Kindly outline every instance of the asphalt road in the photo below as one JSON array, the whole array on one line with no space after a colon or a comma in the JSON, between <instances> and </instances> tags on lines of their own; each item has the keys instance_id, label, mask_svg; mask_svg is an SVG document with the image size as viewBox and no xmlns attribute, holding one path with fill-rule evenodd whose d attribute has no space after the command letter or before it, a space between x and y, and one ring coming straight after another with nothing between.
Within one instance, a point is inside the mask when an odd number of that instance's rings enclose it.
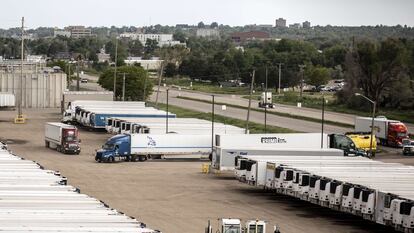
<instances>
[{"instance_id":1,"label":"asphalt road","mask_svg":"<svg viewBox=\"0 0 414 233\"><path fill-rule=\"evenodd\" d=\"M321 119L321 110L310 108L303 107L299 108L295 106L279 104L275 104L275 108L267 110L277 112L283 113L287 113L293 115L303 116L317 119ZM246 107L248 106L248 99L243 98L239 95L219 94L215 94L215 100L218 102L226 103L234 105L238 105ZM355 115L351 114L340 113L328 111L325 111L325 119L331 121L353 125L355 121ZM170 93L174 93L181 96L185 97L189 97L203 100L207 100L211 101L211 94L199 92L190 91L183 89L180 90L176 89L170 89ZM252 108L258 109L258 100L252 99ZM406 124L408 128L409 132L414 132L414 124ZM165 90L163 87L161 90Z\"/></svg>"},{"instance_id":2,"label":"asphalt road","mask_svg":"<svg viewBox=\"0 0 414 233\"><path fill-rule=\"evenodd\" d=\"M292 129L293 130L301 132L321 132L321 124L313 122L286 117L282 117L271 114L267 114L267 124L269 125ZM179 95L183 96L183 93L175 90L169 90L169 104L185 108L202 112L211 112L211 104L202 102L176 98ZM224 112L221 108L220 104L215 107L215 113L223 116L230 117L242 120L246 120L247 114L247 110L233 107L228 107ZM352 131L352 128L347 128L329 125L325 125L324 130L327 133L342 133ZM264 124L264 113L255 111L250 111L250 120L253 122ZM162 103L166 103L166 93L164 89L161 89L159 96L159 101ZM192 94L199 96L208 96L210 101L212 96L196 93L189 93L185 92L186 96L193 97ZM227 99L222 97L224 99L217 99L217 102L221 102L228 103ZM151 97L151 101L155 101L156 95L155 91Z\"/></svg>"}]
</instances>

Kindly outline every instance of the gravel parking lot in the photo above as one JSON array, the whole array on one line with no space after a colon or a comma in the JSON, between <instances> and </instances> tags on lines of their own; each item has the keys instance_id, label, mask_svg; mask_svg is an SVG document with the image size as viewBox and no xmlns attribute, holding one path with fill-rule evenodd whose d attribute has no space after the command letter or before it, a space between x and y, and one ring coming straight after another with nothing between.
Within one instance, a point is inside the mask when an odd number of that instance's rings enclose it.
<instances>
[{"instance_id":1,"label":"gravel parking lot","mask_svg":"<svg viewBox=\"0 0 414 233\"><path fill-rule=\"evenodd\" d=\"M392 230L352 216L340 213L291 198L263 191L238 182L232 178L231 174L209 175L201 174L201 164L207 162L194 159L171 159L132 163L122 162L111 164L96 163L93 156L96 149L100 147L110 135L100 132L92 132L85 130L81 130L80 135L82 142L82 151L80 155L65 155L44 147L44 123L48 121L59 121L59 109L27 109L23 112L29 118L25 125L16 125L11 122L16 112L0 111L0 140L9 139L9 146L14 153L24 158L37 161L47 169L57 170L67 177L70 185L80 188L81 192L92 196L105 202L115 208L146 223L149 227L161 230L165 233L203 233L208 220L212 220L213 226L217 230L217 219L223 217L240 218L244 220L259 218L265 220L271 225L278 224L283 232L306 233L343 232L353 233L362 232L392 232ZM394 162L402 162L413 165L413 159L403 157L399 155L382 155L378 159ZM267 232L271 232L273 227L269 227Z\"/></svg>"}]
</instances>

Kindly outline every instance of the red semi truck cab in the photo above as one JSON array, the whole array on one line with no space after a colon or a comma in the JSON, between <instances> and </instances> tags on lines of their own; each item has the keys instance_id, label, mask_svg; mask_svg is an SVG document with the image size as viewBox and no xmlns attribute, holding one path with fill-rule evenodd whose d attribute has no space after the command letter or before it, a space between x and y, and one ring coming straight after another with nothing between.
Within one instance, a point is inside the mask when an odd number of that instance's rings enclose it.
<instances>
[{"instance_id":1,"label":"red semi truck cab","mask_svg":"<svg viewBox=\"0 0 414 233\"><path fill-rule=\"evenodd\" d=\"M74 126L56 122L47 122L45 126L45 145L46 147L55 149L60 152L67 153L71 153L80 154L80 141L78 137L78 129Z\"/></svg>"},{"instance_id":2,"label":"red semi truck cab","mask_svg":"<svg viewBox=\"0 0 414 233\"><path fill-rule=\"evenodd\" d=\"M406 126L403 123L399 122L389 122L388 125L388 131L387 142L385 142L389 145L393 145L398 147L402 147L402 140L408 138L408 130Z\"/></svg>"}]
</instances>

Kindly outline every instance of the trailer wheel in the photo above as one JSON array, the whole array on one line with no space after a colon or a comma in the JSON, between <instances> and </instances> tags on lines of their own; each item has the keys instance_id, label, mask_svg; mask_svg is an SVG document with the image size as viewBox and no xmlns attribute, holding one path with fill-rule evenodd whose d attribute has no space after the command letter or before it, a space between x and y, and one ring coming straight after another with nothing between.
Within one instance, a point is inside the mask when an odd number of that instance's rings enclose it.
<instances>
[{"instance_id":1,"label":"trailer wheel","mask_svg":"<svg viewBox=\"0 0 414 233\"><path fill-rule=\"evenodd\" d=\"M48 141L45 141L45 147L48 148L49 148L49 144L50 145Z\"/></svg>"},{"instance_id":2,"label":"trailer wheel","mask_svg":"<svg viewBox=\"0 0 414 233\"><path fill-rule=\"evenodd\" d=\"M147 156L145 155L140 155L138 160L141 162L146 161L147 160Z\"/></svg>"},{"instance_id":3,"label":"trailer wheel","mask_svg":"<svg viewBox=\"0 0 414 233\"><path fill-rule=\"evenodd\" d=\"M136 155L131 155L131 162L136 162L137 160Z\"/></svg>"}]
</instances>

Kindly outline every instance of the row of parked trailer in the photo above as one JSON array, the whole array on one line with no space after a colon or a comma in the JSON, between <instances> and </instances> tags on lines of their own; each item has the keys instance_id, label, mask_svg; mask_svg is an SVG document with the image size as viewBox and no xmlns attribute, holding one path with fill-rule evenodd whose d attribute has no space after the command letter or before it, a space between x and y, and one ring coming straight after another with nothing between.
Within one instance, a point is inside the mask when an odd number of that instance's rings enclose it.
<instances>
[{"instance_id":1,"label":"row of parked trailer","mask_svg":"<svg viewBox=\"0 0 414 233\"><path fill-rule=\"evenodd\" d=\"M258 151L253 155L239 155L235 157L234 172L237 179L248 184L290 196L336 210L355 215L380 224L392 226L397 230L405 232L414 232L414 167L395 163L386 163L372 160L362 157L344 157L341 151L334 149L316 149L311 153L301 153L300 149L296 154L293 149L286 153L264 151L263 155ZM236 154L240 154L245 150L239 150Z\"/></svg>"},{"instance_id":2,"label":"row of parked trailer","mask_svg":"<svg viewBox=\"0 0 414 233\"><path fill-rule=\"evenodd\" d=\"M63 177L57 172L43 169L40 165L32 161L22 159L6 150L6 146L4 144L0 150L0 232L61 232L63 233L76 232L80 233L85 232L119 232L152 233L161 232L148 228L142 223L114 209L109 208L105 203L81 193L78 189L67 184L67 179Z\"/></svg>"},{"instance_id":3,"label":"row of parked trailer","mask_svg":"<svg viewBox=\"0 0 414 233\"><path fill-rule=\"evenodd\" d=\"M119 117L160 118L176 118L175 114L170 113L150 107L146 107L144 102L125 102L103 101L72 101L64 112L62 122L66 123L68 122L72 123L74 122L81 125L95 129L104 129L108 118L115 117Z\"/></svg>"}]
</instances>

